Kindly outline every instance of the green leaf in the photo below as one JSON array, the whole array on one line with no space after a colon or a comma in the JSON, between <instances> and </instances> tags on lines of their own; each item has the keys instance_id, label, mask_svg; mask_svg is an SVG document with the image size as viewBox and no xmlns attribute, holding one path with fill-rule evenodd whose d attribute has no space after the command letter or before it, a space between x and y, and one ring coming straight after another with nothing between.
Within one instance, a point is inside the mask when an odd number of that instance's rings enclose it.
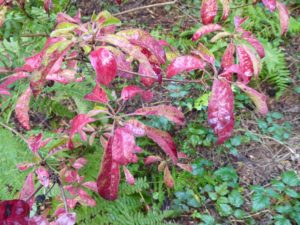
<instances>
[{"instance_id":1,"label":"green leaf","mask_svg":"<svg viewBox=\"0 0 300 225\"><path fill-rule=\"evenodd\" d=\"M244 210L238 209L234 211L234 216L239 219L243 219L241 218L245 217L246 214Z\"/></svg>"},{"instance_id":2,"label":"green leaf","mask_svg":"<svg viewBox=\"0 0 300 225\"><path fill-rule=\"evenodd\" d=\"M208 194L210 199L214 201L217 200L217 194L214 192L209 192Z\"/></svg>"},{"instance_id":3,"label":"green leaf","mask_svg":"<svg viewBox=\"0 0 300 225\"><path fill-rule=\"evenodd\" d=\"M238 180L238 176L236 172L233 168L229 167L223 167L221 168L216 171L215 171L214 175L215 175L220 179L224 181L232 181L236 182Z\"/></svg>"},{"instance_id":4,"label":"green leaf","mask_svg":"<svg viewBox=\"0 0 300 225\"><path fill-rule=\"evenodd\" d=\"M292 212L293 210L292 206L288 204L286 205L279 205L275 207L276 211L279 213L284 214L288 214Z\"/></svg>"},{"instance_id":5,"label":"green leaf","mask_svg":"<svg viewBox=\"0 0 300 225\"><path fill-rule=\"evenodd\" d=\"M236 136L232 138L231 137L230 141L233 146L237 146L241 145L242 141L242 137L240 136Z\"/></svg>"},{"instance_id":6,"label":"green leaf","mask_svg":"<svg viewBox=\"0 0 300 225\"><path fill-rule=\"evenodd\" d=\"M241 207L239 206L243 205L244 201L242 196L238 190L233 190L229 195L228 197L229 201L230 204L236 207Z\"/></svg>"},{"instance_id":7,"label":"green leaf","mask_svg":"<svg viewBox=\"0 0 300 225\"><path fill-rule=\"evenodd\" d=\"M204 108L208 106L208 100L211 93L209 92L207 93L206 93L202 95L198 98L196 99L194 104L194 108L198 110L202 110Z\"/></svg>"},{"instance_id":8,"label":"green leaf","mask_svg":"<svg viewBox=\"0 0 300 225\"><path fill-rule=\"evenodd\" d=\"M274 217L275 221L275 225L292 225L290 221L291 220L289 220L281 215L276 216Z\"/></svg>"},{"instance_id":9,"label":"green leaf","mask_svg":"<svg viewBox=\"0 0 300 225\"><path fill-rule=\"evenodd\" d=\"M228 216L232 214L233 212L233 211L230 205L226 204L218 204L217 206L218 212L219 212L221 216Z\"/></svg>"},{"instance_id":10,"label":"green leaf","mask_svg":"<svg viewBox=\"0 0 300 225\"><path fill-rule=\"evenodd\" d=\"M285 172L281 175L282 179L282 181L286 184L290 186L295 186L299 185L300 181L298 175L293 171L287 171Z\"/></svg>"},{"instance_id":11,"label":"green leaf","mask_svg":"<svg viewBox=\"0 0 300 225\"><path fill-rule=\"evenodd\" d=\"M215 186L215 190L218 194L222 196L226 195L229 191L228 192L228 187L227 183L222 183L221 185L217 186Z\"/></svg>"},{"instance_id":12,"label":"green leaf","mask_svg":"<svg viewBox=\"0 0 300 225\"><path fill-rule=\"evenodd\" d=\"M283 116L281 113L277 112L274 112L270 115L275 119L281 119Z\"/></svg>"},{"instance_id":13,"label":"green leaf","mask_svg":"<svg viewBox=\"0 0 300 225\"><path fill-rule=\"evenodd\" d=\"M65 34L67 34L73 31L77 28L78 28L78 25L71 23L67 22L63 22L59 24L58 24L56 28L51 34L50 36L52 37L56 37L63 36Z\"/></svg>"},{"instance_id":14,"label":"green leaf","mask_svg":"<svg viewBox=\"0 0 300 225\"><path fill-rule=\"evenodd\" d=\"M299 193L292 189L288 188L285 190L285 193L289 196L293 198L299 198L300 197Z\"/></svg>"},{"instance_id":15,"label":"green leaf","mask_svg":"<svg viewBox=\"0 0 300 225\"><path fill-rule=\"evenodd\" d=\"M269 196L266 195L266 194L259 192L255 192L252 197L252 207L253 211L257 211L261 210L270 206L270 200Z\"/></svg>"},{"instance_id":16,"label":"green leaf","mask_svg":"<svg viewBox=\"0 0 300 225\"><path fill-rule=\"evenodd\" d=\"M199 218L207 225L214 225L215 224L215 220L212 216L208 215L201 215Z\"/></svg>"}]
</instances>

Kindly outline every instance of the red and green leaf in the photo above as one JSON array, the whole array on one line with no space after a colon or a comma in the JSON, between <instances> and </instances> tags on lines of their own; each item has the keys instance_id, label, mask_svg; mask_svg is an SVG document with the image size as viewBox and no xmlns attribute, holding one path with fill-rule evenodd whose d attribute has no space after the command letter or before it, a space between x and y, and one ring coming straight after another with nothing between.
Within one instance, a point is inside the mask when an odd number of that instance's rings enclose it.
<instances>
[{"instance_id":1,"label":"red and green leaf","mask_svg":"<svg viewBox=\"0 0 300 225\"><path fill-rule=\"evenodd\" d=\"M221 0L221 1L223 8L222 20L226 20L228 18L230 11L230 6L231 0Z\"/></svg>"},{"instance_id":2,"label":"red and green leaf","mask_svg":"<svg viewBox=\"0 0 300 225\"><path fill-rule=\"evenodd\" d=\"M27 130L29 130L31 129L30 125L29 112L29 105L32 92L30 88L27 88L23 94L21 95L17 101L16 105L15 110L16 117L21 125L21 126Z\"/></svg>"},{"instance_id":3,"label":"red and green leaf","mask_svg":"<svg viewBox=\"0 0 300 225\"><path fill-rule=\"evenodd\" d=\"M205 25L212 23L213 23L215 17L216 17L218 10L218 4L217 0L202 0L202 3L200 11L202 22Z\"/></svg>"},{"instance_id":4,"label":"red and green leaf","mask_svg":"<svg viewBox=\"0 0 300 225\"><path fill-rule=\"evenodd\" d=\"M167 165L164 169L164 182L167 187L172 188L174 187L174 180L172 176L168 167Z\"/></svg>"},{"instance_id":5,"label":"red and green leaf","mask_svg":"<svg viewBox=\"0 0 300 225\"><path fill-rule=\"evenodd\" d=\"M251 56L249 54L244 45L238 45L237 48L237 54L239 62L240 67L242 71L242 75L237 77L240 79L239 80L246 84L249 83L254 73L254 67Z\"/></svg>"},{"instance_id":6,"label":"red and green leaf","mask_svg":"<svg viewBox=\"0 0 300 225\"><path fill-rule=\"evenodd\" d=\"M101 88L99 84L96 84L96 85L92 92L84 96L84 99L89 101L101 103L105 104L109 101L106 93L104 89Z\"/></svg>"},{"instance_id":7,"label":"red and green leaf","mask_svg":"<svg viewBox=\"0 0 300 225\"><path fill-rule=\"evenodd\" d=\"M287 32L289 24L289 13L287 8L284 4L277 1L276 2L276 6L279 12L279 16L281 28L281 35L283 35Z\"/></svg>"},{"instance_id":8,"label":"red and green leaf","mask_svg":"<svg viewBox=\"0 0 300 225\"><path fill-rule=\"evenodd\" d=\"M199 39L203 36L212 32L219 31L223 30L222 29L222 26L218 24L207 24L209 25L205 25L199 28L194 34L192 38L193 41L197 41Z\"/></svg>"}]
</instances>

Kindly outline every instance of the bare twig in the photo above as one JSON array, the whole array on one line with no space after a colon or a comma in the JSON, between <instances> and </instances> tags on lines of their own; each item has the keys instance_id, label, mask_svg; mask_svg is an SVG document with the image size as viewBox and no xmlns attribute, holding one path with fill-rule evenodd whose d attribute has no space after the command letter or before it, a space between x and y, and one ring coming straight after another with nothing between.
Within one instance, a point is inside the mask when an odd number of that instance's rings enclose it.
<instances>
[{"instance_id":1,"label":"bare twig","mask_svg":"<svg viewBox=\"0 0 300 225\"><path fill-rule=\"evenodd\" d=\"M43 186L41 183L39 186L35 191L35 192L30 195L25 201L27 202L41 190Z\"/></svg>"},{"instance_id":2,"label":"bare twig","mask_svg":"<svg viewBox=\"0 0 300 225\"><path fill-rule=\"evenodd\" d=\"M0 125L8 130L9 130L19 137L27 144L28 143L26 138L24 136L14 129L5 124L1 122L0 121Z\"/></svg>"}]
</instances>

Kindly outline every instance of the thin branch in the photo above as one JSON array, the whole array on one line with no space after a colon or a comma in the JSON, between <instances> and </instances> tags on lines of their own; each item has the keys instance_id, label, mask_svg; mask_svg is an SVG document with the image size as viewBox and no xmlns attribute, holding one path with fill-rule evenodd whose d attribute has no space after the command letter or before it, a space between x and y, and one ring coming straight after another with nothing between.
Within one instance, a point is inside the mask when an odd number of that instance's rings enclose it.
<instances>
[{"instance_id":1,"label":"thin branch","mask_svg":"<svg viewBox=\"0 0 300 225\"><path fill-rule=\"evenodd\" d=\"M0 121L0 125L5 128L9 130L19 137L27 144L28 143L26 138L24 136L14 129L5 124L1 122Z\"/></svg>"},{"instance_id":2,"label":"thin branch","mask_svg":"<svg viewBox=\"0 0 300 225\"><path fill-rule=\"evenodd\" d=\"M114 16L118 16L123 15L129 13L130 13L141 10L155 7L159 7L169 5L175 4L179 1L177 0L172 1L163 3L159 3L143 6L127 10L124 11L119 13L113 14Z\"/></svg>"},{"instance_id":3,"label":"thin branch","mask_svg":"<svg viewBox=\"0 0 300 225\"><path fill-rule=\"evenodd\" d=\"M57 182L59 186L62 197L64 204L65 211L68 212L68 208L65 194L64 189L60 180L60 177L58 181L59 182Z\"/></svg>"},{"instance_id":4,"label":"thin branch","mask_svg":"<svg viewBox=\"0 0 300 225\"><path fill-rule=\"evenodd\" d=\"M36 189L34 193L29 196L25 201L27 202L41 190L43 186L41 183L37 189Z\"/></svg>"}]
</instances>

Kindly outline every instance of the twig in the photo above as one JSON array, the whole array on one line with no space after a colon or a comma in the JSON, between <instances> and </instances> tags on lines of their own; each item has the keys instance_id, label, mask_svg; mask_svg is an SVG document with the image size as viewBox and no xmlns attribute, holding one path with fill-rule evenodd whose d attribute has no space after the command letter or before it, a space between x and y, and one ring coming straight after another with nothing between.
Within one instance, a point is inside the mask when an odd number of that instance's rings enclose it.
<instances>
[{"instance_id":1,"label":"twig","mask_svg":"<svg viewBox=\"0 0 300 225\"><path fill-rule=\"evenodd\" d=\"M171 1L163 3L159 3L143 6L127 10L124 11L119 13L113 14L115 16L123 15L129 13L130 13L141 10L155 7L159 7L169 5L175 4L179 1L177 0L173 0L175 1Z\"/></svg>"},{"instance_id":2,"label":"twig","mask_svg":"<svg viewBox=\"0 0 300 225\"><path fill-rule=\"evenodd\" d=\"M41 183L40 185L33 194L30 195L25 201L27 202L41 190L43 186Z\"/></svg>"},{"instance_id":3,"label":"twig","mask_svg":"<svg viewBox=\"0 0 300 225\"><path fill-rule=\"evenodd\" d=\"M9 130L19 137L27 144L28 143L26 138L24 136L14 129L5 124L1 122L0 121L0 125L5 128Z\"/></svg>"},{"instance_id":4,"label":"twig","mask_svg":"<svg viewBox=\"0 0 300 225\"><path fill-rule=\"evenodd\" d=\"M65 194L64 189L60 180L59 178L57 183L59 186L60 190L64 204L65 211L68 212L68 208Z\"/></svg>"}]
</instances>

